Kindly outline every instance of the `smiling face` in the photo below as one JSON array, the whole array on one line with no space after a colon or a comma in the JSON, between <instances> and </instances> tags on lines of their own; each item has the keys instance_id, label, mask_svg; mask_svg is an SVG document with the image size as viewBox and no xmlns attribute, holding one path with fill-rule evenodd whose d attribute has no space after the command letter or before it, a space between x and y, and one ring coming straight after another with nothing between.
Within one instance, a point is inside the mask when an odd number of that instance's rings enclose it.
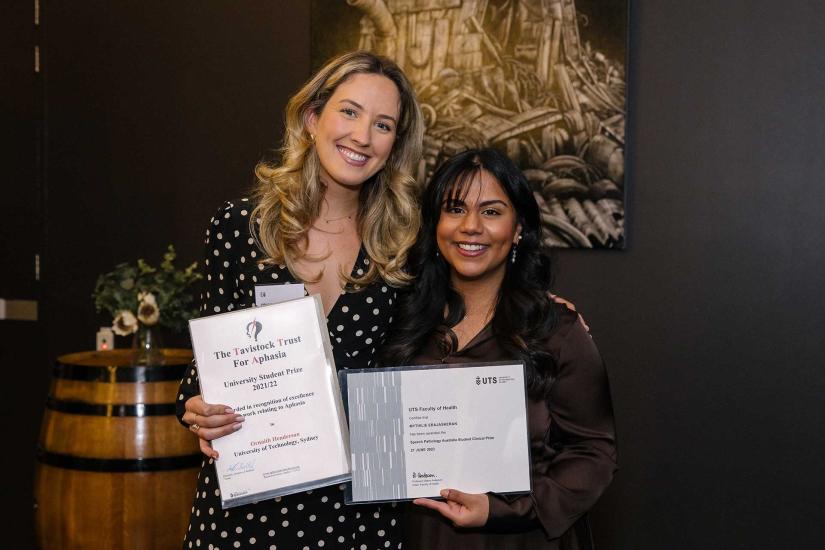
<instances>
[{"instance_id":1,"label":"smiling face","mask_svg":"<svg viewBox=\"0 0 825 550\"><path fill-rule=\"evenodd\" d=\"M321 164L321 179L326 185L337 184L348 187L358 187L382 169L393 149L400 112L400 95L397 87L390 79L382 75L358 73L338 85L319 115L311 111L307 118L307 129L314 135L315 147Z\"/></svg>"},{"instance_id":2,"label":"smiling face","mask_svg":"<svg viewBox=\"0 0 825 550\"><path fill-rule=\"evenodd\" d=\"M451 193L444 199L436 230L436 238L439 251L450 266L454 285L463 281L496 280L500 283L504 276L511 247L517 242L521 228L514 208L502 186L488 171L482 169L472 175L472 179L460 193Z\"/></svg>"}]
</instances>

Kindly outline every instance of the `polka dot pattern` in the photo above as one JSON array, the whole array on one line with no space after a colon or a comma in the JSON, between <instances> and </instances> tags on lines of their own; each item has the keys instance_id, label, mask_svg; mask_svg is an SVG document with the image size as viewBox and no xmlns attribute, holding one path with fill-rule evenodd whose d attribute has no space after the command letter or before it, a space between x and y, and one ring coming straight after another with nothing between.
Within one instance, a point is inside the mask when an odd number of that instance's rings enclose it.
<instances>
[{"instance_id":1,"label":"polka dot pattern","mask_svg":"<svg viewBox=\"0 0 825 550\"><path fill-rule=\"evenodd\" d=\"M203 462L183 548L229 548L300 549L305 548L366 549L401 548L401 508L389 505L344 506L344 485L322 488L229 509L222 511L213 460ZM253 205L247 199L225 202L210 222L205 241L205 257L213 260L204 264L206 282L200 308L203 316L254 306L254 288L257 280L267 284L297 282L285 266L257 263L265 255L257 246L248 228ZM355 292L343 292L327 318L337 368L366 368L374 362L375 351L390 323L396 290L379 281ZM177 403L178 418L183 415L185 401L198 393L197 368L192 368L182 380ZM370 263L362 247L353 269L354 274L366 272Z\"/></svg>"}]
</instances>

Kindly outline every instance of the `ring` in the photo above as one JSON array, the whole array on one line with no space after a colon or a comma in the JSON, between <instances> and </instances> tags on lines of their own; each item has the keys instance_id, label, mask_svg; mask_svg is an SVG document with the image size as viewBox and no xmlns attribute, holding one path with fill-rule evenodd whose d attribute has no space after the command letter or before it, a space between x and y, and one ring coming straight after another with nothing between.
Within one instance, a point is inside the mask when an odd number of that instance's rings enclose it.
<instances>
[{"instance_id":1,"label":"ring","mask_svg":"<svg viewBox=\"0 0 825 550\"><path fill-rule=\"evenodd\" d=\"M190 425L190 430L196 433L199 431L200 427L197 423L192 423L194 424Z\"/></svg>"}]
</instances>

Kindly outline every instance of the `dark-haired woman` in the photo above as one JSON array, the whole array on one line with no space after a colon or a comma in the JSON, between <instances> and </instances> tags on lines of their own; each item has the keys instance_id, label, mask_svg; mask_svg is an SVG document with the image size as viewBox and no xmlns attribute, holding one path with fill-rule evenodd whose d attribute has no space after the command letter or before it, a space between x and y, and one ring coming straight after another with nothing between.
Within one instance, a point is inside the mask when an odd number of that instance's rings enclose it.
<instances>
[{"instance_id":1,"label":"dark-haired woman","mask_svg":"<svg viewBox=\"0 0 825 550\"><path fill-rule=\"evenodd\" d=\"M450 159L437 170L422 200L422 228L410 261L418 280L401 301L400 319L385 350L386 364L430 364L521 359L527 364L528 422L531 449L533 494L526 495L467 494L454 487L442 491L443 501L417 499L408 514L406 549L579 549L592 547L586 514L612 480L617 465L613 413L604 364L591 338L577 314L550 296L551 261L541 246L539 212L527 181L505 155L493 149L471 150Z\"/></svg>"}]
</instances>

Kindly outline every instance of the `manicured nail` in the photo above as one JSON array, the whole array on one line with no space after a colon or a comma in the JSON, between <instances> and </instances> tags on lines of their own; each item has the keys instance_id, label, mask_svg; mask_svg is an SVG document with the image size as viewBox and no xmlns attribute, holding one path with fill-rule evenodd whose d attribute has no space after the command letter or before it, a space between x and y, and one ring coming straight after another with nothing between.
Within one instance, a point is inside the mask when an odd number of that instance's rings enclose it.
<instances>
[{"instance_id":1,"label":"manicured nail","mask_svg":"<svg viewBox=\"0 0 825 550\"><path fill-rule=\"evenodd\" d=\"M243 417L244 416L238 415L233 419L237 422L242 422L246 419Z\"/></svg>"},{"instance_id":2,"label":"manicured nail","mask_svg":"<svg viewBox=\"0 0 825 550\"><path fill-rule=\"evenodd\" d=\"M233 430L236 431L240 429L241 429L242 425L241 423L238 423L233 426Z\"/></svg>"},{"instance_id":3,"label":"manicured nail","mask_svg":"<svg viewBox=\"0 0 825 550\"><path fill-rule=\"evenodd\" d=\"M225 409L225 414L233 414L234 412L233 408L227 407Z\"/></svg>"}]
</instances>

